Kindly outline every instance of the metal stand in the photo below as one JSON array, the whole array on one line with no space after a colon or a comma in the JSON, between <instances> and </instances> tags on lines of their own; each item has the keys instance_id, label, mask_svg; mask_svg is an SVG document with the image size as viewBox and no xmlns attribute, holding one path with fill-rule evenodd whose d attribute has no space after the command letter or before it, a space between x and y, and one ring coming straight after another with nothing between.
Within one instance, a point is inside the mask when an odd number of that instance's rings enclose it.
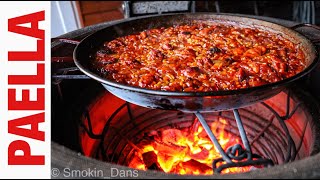
<instances>
[{"instance_id":1,"label":"metal stand","mask_svg":"<svg viewBox=\"0 0 320 180\"><path fill-rule=\"evenodd\" d=\"M214 173L221 173L222 170L227 168L234 167L238 167L258 165L264 165L264 167L266 167L273 166L273 162L269 159L265 159L260 156L256 154L252 154L251 148L244 128L243 125L238 109L234 109L233 111L242 142L245 148L245 150L240 144L236 144L228 148L227 147L226 153L223 149L220 144L203 117L199 112L195 113L195 114L202 125L204 129L213 143L215 145L222 157L222 158L215 159L213 162L213 169ZM217 166L218 163L224 163L218 167Z\"/></svg>"},{"instance_id":2,"label":"metal stand","mask_svg":"<svg viewBox=\"0 0 320 180\"><path fill-rule=\"evenodd\" d=\"M251 148L250 144L247 137L238 109L233 109L235 119L244 148L240 144L236 144L230 147L228 147L226 151L224 151L217 139L206 122L203 116L199 112L195 113L198 119L207 133L209 137L218 150L221 155L221 158L215 159L213 162L213 169L215 173L220 173L224 169L232 167L238 167L259 165L263 165L265 167L273 166L274 164L271 159L266 159L257 154L253 154ZM301 104L297 103L291 111L290 104L290 99L291 93L289 90L287 94L286 105L286 113L284 116L280 116L274 109L264 102L260 103L273 113L275 118L278 120L287 138L288 146L287 151L287 155L284 161L286 163L295 160L297 153L297 149L295 144L285 123L286 120L291 118L293 114L297 111ZM222 165L217 166L219 162Z\"/></svg>"}]
</instances>

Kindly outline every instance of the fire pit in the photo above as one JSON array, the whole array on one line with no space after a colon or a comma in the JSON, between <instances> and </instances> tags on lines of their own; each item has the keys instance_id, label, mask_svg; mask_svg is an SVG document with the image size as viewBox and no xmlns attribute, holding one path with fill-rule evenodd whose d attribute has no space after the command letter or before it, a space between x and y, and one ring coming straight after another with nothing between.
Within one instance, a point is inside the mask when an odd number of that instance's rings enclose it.
<instances>
[{"instance_id":1,"label":"fire pit","mask_svg":"<svg viewBox=\"0 0 320 180\"><path fill-rule=\"evenodd\" d=\"M269 166L275 164L281 164L300 159L311 155L315 149L314 146L313 117L303 102L296 97L283 92L261 104L257 104L239 110L250 145L256 161L248 161L241 143L241 137L232 111L228 111L209 113L203 115L224 150L239 164L217 163L223 161L218 149L213 145L195 114L145 108L124 102L109 93L104 93L97 101L93 103L83 117L80 134L82 148L85 155L104 161L144 170L156 170L169 173L186 174L213 174L213 169L218 173L227 173L244 172L263 167L262 165ZM111 114L104 107L116 106L115 101L119 102L119 107ZM286 122L277 120L278 112L280 116L287 118ZM212 169L212 162L216 168ZM96 132L102 132L98 136Z\"/></svg>"}]
</instances>

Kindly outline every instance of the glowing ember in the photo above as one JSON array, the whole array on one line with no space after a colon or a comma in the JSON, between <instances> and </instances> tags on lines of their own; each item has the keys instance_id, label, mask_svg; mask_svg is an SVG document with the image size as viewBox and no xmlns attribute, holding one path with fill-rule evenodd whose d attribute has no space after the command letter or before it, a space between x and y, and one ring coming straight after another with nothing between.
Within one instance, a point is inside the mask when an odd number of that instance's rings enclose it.
<instances>
[{"instance_id":1,"label":"glowing ember","mask_svg":"<svg viewBox=\"0 0 320 180\"><path fill-rule=\"evenodd\" d=\"M167 129L159 131L154 131L149 134L152 138L149 140L142 140L137 146L142 150L136 152L136 156L129 162L129 167L144 170L150 169L161 170L167 173L188 174L206 174L208 175L213 174L212 165L213 160L221 157L219 152L213 145L203 128L199 124L197 120L196 123L189 128L181 129ZM224 130L228 123L224 118L219 118L219 120L211 123L212 132L216 135L223 149L225 149L235 144L240 142L239 138L232 136L232 134ZM222 173L226 173L245 172L250 170L250 167L237 167L224 170Z\"/></svg>"}]
</instances>

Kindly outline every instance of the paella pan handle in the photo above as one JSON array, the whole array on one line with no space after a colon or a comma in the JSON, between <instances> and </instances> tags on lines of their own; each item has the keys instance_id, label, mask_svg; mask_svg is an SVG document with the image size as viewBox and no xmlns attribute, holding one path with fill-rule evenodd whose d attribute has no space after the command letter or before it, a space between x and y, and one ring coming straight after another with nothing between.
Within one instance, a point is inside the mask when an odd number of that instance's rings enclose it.
<instances>
[{"instance_id":1,"label":"paella pan handle","mask_svg":"<svg viewBox=\"0 0 320 180\"><path fill-rule=\"evenodd\" d=\"M73 44L77 45L81 42L77 40L73 40L64 38L51 38L51 42L59 41L62 42L72 44Z\"/></svg>"},{"instance_id":2,"label":"paella pan handle","mask_svg":"<svg viewBox=\"0 0 320 180\"><path fill-rule=\"evenodd\" d=\"M320 31L320 27L312 24L306 23L300 23L302 24L298 24L294 26L290 27L291 29L295 30L302 27L307 27L312 28L316 30ZM320 43L320 39L319 37L315 39L310 40L314 43Z\"/></svg>"},{"instance_id":3,"label":"paella pan handle","mask_svg":"<svg viewBox=\"0 0 320 180\"><path fill-rule=\"evenodd\" d=\"M295 30L299 28L304 27L312 28L316 30L320 31L320 27L312 24L306 23L301 23L303 24L298 24L294 26L290 27L291 29ZM320 64L318 64L316 68L313 72L308 75L308 82L313 81L310 79L315 79L316 76L317 78L320 71ZM315 39L310 40L312 41L311 42L318 45L319 48L320 44L320 37L319 37ZM317 75L314 75L315 74Z\"/></svg>"},{"instance_id":4,"label":"paella pan handle","mask_svg":"<svg viewBox=\"0 0 320 180\"><path fill-rule=\"evenodd\" d=\"M67 64L73 64L67 67L62 67L55 69L53 74L52 77L53 79L57 79L60 81L63 79L89 79L89 77L81 73L80 74L76 73L77 74L73 73L76 72L80 71L77 66L74 65L73 57L71 56L61 56L57 57L51 57L51 62L54 64L58 64L62 63ZM57 41L70 44L78 45L80 42L80 41L63 38L53 38L52 37L51 42L55 42Z\"/></svg>"},{"instance_id":5,"label":"paella pan handle","mask_svg":"<svg viewBox=\"0 0 320 180\"><path fill-rule=\"evenodd\" d=\"M81 72L77 66L75 66L73 59L73 57L65 56L67 57L51 57L51 61L53 65L53 67L57 67L55 68L53 68L52 78L61 80L64 79L90 79L88 76L82 73ZM63 64L63 67L60 66ZM67 66L64 65L67 64Z\"/></svg>"}]
</instances>

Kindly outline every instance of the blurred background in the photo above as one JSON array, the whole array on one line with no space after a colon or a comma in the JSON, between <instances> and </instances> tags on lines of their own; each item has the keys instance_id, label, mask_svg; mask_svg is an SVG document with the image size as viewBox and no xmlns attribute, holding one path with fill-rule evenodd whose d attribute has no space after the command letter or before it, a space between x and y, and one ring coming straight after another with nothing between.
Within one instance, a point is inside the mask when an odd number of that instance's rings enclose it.
<instances>
[{"instance_id":1,"label":"blurred background","mask_svg":"<svg viewBox=\"0 0 320 180\"><path fill-rule=\"evenodd\" d=\"M132 17L155 14L190 12L205 12L224 13L245 14L271 17L293 21L304 23L308 23L320 25L320 1L266 1L262 0L256 1L250 1L218 0L216 1L212 0L210 1L51 1L52 12L51 17L52 26L51 37L55 37L77 29L92 25L109 21L117 20Z\"/></svg>"}]
</instances>

